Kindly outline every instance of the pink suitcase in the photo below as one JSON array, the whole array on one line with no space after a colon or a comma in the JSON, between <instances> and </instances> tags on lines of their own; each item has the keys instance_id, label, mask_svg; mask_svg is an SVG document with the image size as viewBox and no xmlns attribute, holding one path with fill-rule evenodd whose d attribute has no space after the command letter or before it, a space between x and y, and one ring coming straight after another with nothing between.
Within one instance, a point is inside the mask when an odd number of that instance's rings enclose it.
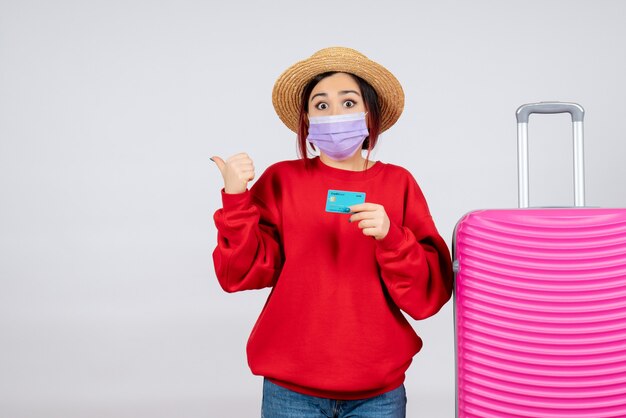
<instances>
[{"instance_id":1,"label":"pink suitcase","mask_svg":"<svg viewBox=\"0 0 626 418\"><path fill-rule=\"evenodd\" d=\"M519 209L474 211L464 216L456 225L453 243L455 274L454 305L455 309L457 417L494 417L581 418L626 417L626 209L584 208L583 139L583 109L575 103L546 102L521 106L517 111L518 135ZM528 176L527 127L530 113L571 113L574 128L575 208L528 208Z\"/></svg>"}]
</instances>

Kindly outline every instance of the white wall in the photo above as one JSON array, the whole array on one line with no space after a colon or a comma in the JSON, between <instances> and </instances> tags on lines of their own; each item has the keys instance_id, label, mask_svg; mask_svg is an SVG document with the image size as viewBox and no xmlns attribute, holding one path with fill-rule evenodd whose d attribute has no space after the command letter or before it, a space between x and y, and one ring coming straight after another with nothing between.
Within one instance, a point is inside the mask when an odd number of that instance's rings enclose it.
<instances>
[{"instance_id":1,"label":"white wall","mask_svg":"<svg viewBox=\"0 0 626 418\"><path fill-rule=\"evenodd\" d=\"M403 116L382 138L374 158L408 167L421 184L442 235L450 242L454 224L471 209L516 206L515 111L520 104L544 100L579 101L586 109L586 148L588 205L625 207L626 145L623 121L626 110L626 3L619 1L389 1L358 0L305 2L281 1L12 1L0 0L0 417L259 417L262 378L250 375L245 358L246 339L269 291L226 294L217 285L210 256L217 238L211 214L220 206L221 177L207 157L248 151L260 172L274 161L296 158L293 134L277 119L271 104L272 83L285 68L324 47L338 45L354 47L391 70L404 85L407 100ZM437 317L413 323L426 342L407 375L409 417L448 418L454 411L454 365L452 307L449 303ZM572 199L569 117L532 116L531 121L531 201L538 205L569 204Z\"/></svg>"}]
</instances>

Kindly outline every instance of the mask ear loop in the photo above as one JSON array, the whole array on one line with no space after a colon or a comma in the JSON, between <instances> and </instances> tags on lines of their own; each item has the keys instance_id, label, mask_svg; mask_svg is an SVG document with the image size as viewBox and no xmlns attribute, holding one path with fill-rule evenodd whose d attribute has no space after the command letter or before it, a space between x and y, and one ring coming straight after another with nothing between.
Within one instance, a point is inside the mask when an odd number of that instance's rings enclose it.
<instances>
[{"instance_id":1,"label":"mask ear loop","mask_svg":"<svg viewBox=\"0 0 626 418\"><path fill-rule=\"evenodd\" d=\"M313 144L311 144L307 139L306 144L306 148L307 154L312 155L310 156L316 157L320 155L319 150L317 150L315 149Z\"/></svg>"}]
</instances>

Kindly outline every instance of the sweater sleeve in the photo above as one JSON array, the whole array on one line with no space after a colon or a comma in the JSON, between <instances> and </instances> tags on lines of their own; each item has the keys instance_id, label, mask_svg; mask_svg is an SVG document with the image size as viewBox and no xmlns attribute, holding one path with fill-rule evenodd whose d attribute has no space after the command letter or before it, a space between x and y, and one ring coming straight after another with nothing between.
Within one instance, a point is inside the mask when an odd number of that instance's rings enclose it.
<instances>
[{"instance_id":1,"label":"sweater sleeve","mask_svg":"<svg viewBox=\"0 0 626 418\"><path fill-rule=\"evenodd\" d=\"M415 319L423 319L436 314L451 296L453 276L451 257L447 245L436 229L423 195L415 180L411 177L405 196L403 225L398 225L392 221L387 236L381 240L377 241L376 256L381 272L381 276L392 298L398 307Z\"/></svg>"},{"instance_id":2,"label":"sweater sleeve","mask_svg":"<svg viewBox=\"0 0 626 418\"><path fill-rule=\"evenodd\" d=\"M274 285L282 267L283 260L280 235L279 212L275 199L278 194L265 172L250 189L240 194L226 194L222 188L221 194L223 207L215 212L214 219L217 230L217 245L213 253L213 259L216 275L221 286L227 292L231 292L269 287Z\"/></svg>"}]
</instances>

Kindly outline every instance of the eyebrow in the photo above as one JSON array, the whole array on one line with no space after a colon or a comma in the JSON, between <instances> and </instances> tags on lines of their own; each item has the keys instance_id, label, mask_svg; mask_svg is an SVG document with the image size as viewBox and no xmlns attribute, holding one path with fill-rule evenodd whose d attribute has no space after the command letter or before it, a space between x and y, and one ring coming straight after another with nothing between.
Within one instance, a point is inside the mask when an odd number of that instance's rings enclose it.
<instances>
[{"instance_id":1,"label":"eyebrow","mask_svg":"<svg viewBox=\"0 0 626 418\"><path fill-rule=\"evenodd\" d=\"M341 95L345 95L349 93L353 93L360 97L360 95L357 91L353 90L343 90L338 92ZM311 97L310 101L313 101L314 98L318 96L328 97L327 93L318 93Z\"/></svg>"}]
</instances>

